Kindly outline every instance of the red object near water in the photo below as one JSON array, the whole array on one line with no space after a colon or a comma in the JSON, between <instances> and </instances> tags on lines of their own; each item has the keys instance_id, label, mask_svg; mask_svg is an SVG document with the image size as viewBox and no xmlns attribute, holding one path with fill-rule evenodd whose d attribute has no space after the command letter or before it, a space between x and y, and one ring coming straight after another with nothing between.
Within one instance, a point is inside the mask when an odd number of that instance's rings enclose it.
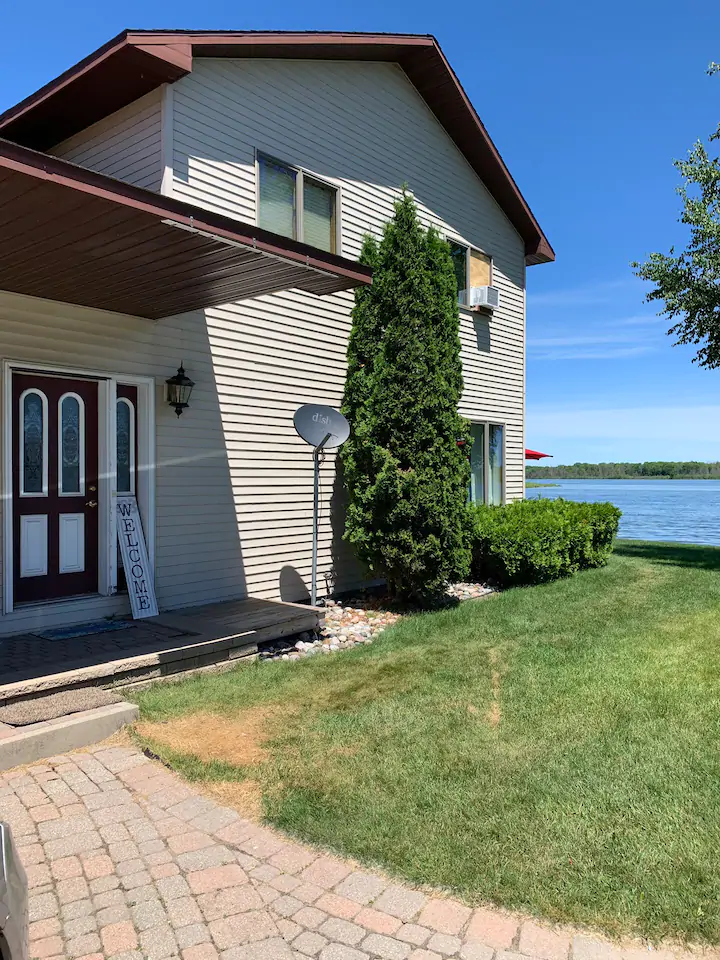
<instances>
[{"instance_id":1,"label":"red object near water","mask_svg":"<svg viewBox=\"0 0 720 960\"><path fill-rule=\"evenodd\" d=\"M552 455L547 454L543 453L530 449L525 449L525 459L532 460L537 460L548 457L552 457Z\"/></svg>"}]
</instances>

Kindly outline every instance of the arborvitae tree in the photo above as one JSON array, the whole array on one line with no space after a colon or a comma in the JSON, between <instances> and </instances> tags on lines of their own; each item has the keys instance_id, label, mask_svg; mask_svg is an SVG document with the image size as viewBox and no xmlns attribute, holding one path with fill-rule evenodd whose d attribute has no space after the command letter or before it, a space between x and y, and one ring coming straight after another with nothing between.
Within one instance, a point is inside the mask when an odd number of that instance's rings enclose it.
<instances>
[{"instance_id":1,"label":"arborvitae tree","mask_svg":"<svg viewBox=\"0 0 720 960\"><path fill-rule=\"evenodd\" d=\"M348 350L348 372L343 409L352 426L351 435L341 452L350 500L345 535L374 575L386 579L392 593L400 599L427 602L442 594L449 580L466 576L469 564L466 527L469 468L467 447L458 446L457 439L469 436L469 423L457 414L462 390L457 289L449 246L433 228L425 232L419 222L413 198L406 193L396 203L394 219L386 225L381 243L367 237L360 260L374 267L373 286L357 290Z\"/></svg>"}]
</instances>

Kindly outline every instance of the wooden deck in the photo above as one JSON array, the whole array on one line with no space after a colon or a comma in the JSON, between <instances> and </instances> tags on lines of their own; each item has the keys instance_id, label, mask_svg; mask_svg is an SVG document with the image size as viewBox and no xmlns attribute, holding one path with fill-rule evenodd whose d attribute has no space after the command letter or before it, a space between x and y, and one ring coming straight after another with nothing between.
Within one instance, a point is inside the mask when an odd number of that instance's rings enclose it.
<instances>
[{"instance_id":1,"label":"wooden deck","mask_svg":"<svg viewBox=\"0 0 720 960\"><path fill-rule=\"evenodd\" d=\"M259 644L319 628L324 618L324 611L309 606L250 598L169 612L147 620L131 621L126 629L99 632L65 639L48 639L35 634L24 634L0 639L0 703L81 686L96 685L108 688L153 680L187 671L233 664L238 659L255 655Z\"/></svg>"}]
</instances>

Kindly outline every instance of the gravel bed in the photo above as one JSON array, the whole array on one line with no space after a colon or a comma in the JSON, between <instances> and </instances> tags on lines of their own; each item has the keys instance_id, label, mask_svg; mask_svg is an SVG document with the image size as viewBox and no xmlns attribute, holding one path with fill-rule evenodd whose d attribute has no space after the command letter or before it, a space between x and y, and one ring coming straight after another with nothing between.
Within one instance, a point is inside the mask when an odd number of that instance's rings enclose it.
<instances>
[{"instance_id":1,"label":"gravel bed","mask_svg":"<svg viewBox=\"0 0 720 960\"><path fill-rule=\"evenodd\" d=\"M402 618L403 614L395 612L387 608L387 597L365 596L344 601L329 599L324 603L326 613L324 628L319 631L302 633L293 642L287 643L281 641L270 645L259 653L263 660L284 660L295 661L314 655L327 655L364 644L371 644L386 628L395 624ZM492 588L480 583L457 583L450 586L447 591L449 600L455 599L461 601L480 599L494 592Z\"/></svg>"}]
</instances>

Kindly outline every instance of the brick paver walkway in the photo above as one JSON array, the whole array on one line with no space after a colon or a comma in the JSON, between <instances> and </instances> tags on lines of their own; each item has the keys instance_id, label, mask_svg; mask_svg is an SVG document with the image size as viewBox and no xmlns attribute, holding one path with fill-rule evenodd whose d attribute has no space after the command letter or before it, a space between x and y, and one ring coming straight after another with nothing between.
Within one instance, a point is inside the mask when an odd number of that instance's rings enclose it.
<instances>
[{"instance_id":1,"label":"brick paver walkway","mask_svg":"<svg viewBox=\"0 0 720 960\"><path fill-rule=\"evenodd\" d=\"M101 746L0 775L0 818L11 823L30 882L31 958L150 960L181 956L183 960L435 960L637 960L648 955L642 947L626 948L483 908L473 910L457 901L428 895L311 850L206 799L157 762L150 761L135 749ZM669 960L670 951L654 951L656 960Z\"/></svg>"}]
</instances>

